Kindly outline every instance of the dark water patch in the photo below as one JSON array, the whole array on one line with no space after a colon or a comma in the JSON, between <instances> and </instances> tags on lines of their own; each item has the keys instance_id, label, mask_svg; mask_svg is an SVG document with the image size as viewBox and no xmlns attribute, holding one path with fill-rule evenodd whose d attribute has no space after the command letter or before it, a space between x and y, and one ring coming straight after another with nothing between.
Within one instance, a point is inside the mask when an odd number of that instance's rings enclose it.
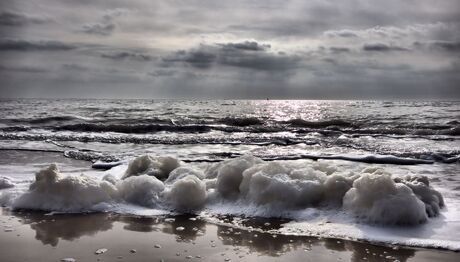
<instances>
[{"instance_id":1,"label":"dark water patch","mask_svg":"<svg viewBox=\"0 0 460 262\"><path fill-rule=\"evenodd\" d=\"M4 127L0 128L0 131L7 132L21 132L28 131L32 128L28 126L10 126L8 127Z\"/></svg>"},{"instance_id":2,"label":"dark water patch","mask_svg":"<svg viewBox=\"0 0 460 262\"><path fill-rule=\"evenodd\" d=\"M0 140L11 140L34 141L44 141L48 140L57 141L95 142L99 142L111 144L129 143L138 144L163 144L168 145L191 144L211 144L234 145L272 145L292 145L302 143L313 144L318 143L314 140L296 139L285 137L255 137L229 138L225 136L213 137L200 136L184 137L165 137L161 136L153 137L144 137L125 135L117 135L105 134L102 136L92 134L86 135L60 134L38 134L16 133L0 133Z\"/></svg>"},{"instance_id":3,"label":"dark water patch","mask_svg":"<svg viewBox=\"0 0 460 262\"><path fill-rule=\"evenodd\" d=\"M44 124L54 122L63 122L76 121L80 121L83 119L73 116L53 116L51 117L38 118L28 119L17 119L14 121L23 122L27 122L33 124Z\"/></svg>"},{"instance_id":4,"label":"dark water patch","mask_svg":"<svg viewBox=\"0 0 460 262\"><path fill-rule=\"evenodd\" d=\"M317 160L321 159L336 160L342 160L356 162L360 162L372 164L383 164L406 165L429 164L434 164L434 161L430 160L417 159L409 158L404 158L393 156L378 156L374 155L362 156L357 156L335 155L323 155L323 156L303 154L296 156L278 157L268 158L265 160L287 160L308 159Z\"/></svg>"},{"instance_id":5,"label":"dark water patch","mask_svg":"<svg viewBox=\"0 0 460 262\"><path fill-rule=\"evenodd\" d=\"M235 117L228 117L218 120L218 122L228 125L235 126L244 126L259 125L263 125L264 123L265 122L261 119L254 117L245 117L241 118Z\"/></svg>"},{"instance_id":6,"label":"dark water patch","mask_svg":"<svg viewBox=\"0 0 460 262\"><path fill-rule=\"evenodd\" d=\"M85 123L80 124L64 125L52 128L57 131L63 131L86 132L109 132L128 133L141 134L148 133L165 131L172 132L189 132L194 133L209 132L211 129L211 127L204 125L184 125L180 126L174 125L150 124L129 125L121 124L111 124Z\"/></svg>"},{"instance_id":7,"label":"dark water patch","mask_svg":"<svg viewBox=\"0 0 460 262\"><path fill-rule=\"evenodd\" d=\"M308 121L303 119L297 118L296 119L292 119L284 122L281 122L291 126L300 127L318 128L322 128L334 126L341 127L352 127L356 125L356 123L351 123L351 122L340 119L336 119L317 121Z\"/></svg>"}]
</instances>

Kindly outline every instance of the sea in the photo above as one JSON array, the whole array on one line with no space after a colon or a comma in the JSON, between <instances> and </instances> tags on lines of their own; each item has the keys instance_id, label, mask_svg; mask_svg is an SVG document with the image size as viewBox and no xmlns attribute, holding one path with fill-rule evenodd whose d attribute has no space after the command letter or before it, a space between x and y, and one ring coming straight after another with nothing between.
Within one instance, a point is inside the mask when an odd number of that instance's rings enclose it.
<instances>
[{"instance_id":1,"label":"sea","mask_svg":"<svg viewBox=\"0 0 460 262\"><path fill-rule=\"evenodd\" d=\"M242 221L256 217L269 217L288 220L277 234L310 235L414 246L460 250L460 233L460 217L460 101L423 101L279 100L181 100L41 99L2 99L0 103L0 153L6 161L0 161L0 204L8 208L38 209L48 212L111 212L151 216L169 213L194 212L214 223L226 223L222 216L229 215L240 218L232 220L233 226L244 228ZM57 168L66 171L60 173L52 168L38 175L40 170L53 163L53 158L44 166L22 159L20 164L9 160L22 157L20 151L38 157L49 153L60 154L69 160L86 160L88 168L82 171L81 165L73 167L71 161ZM64 177L78 176L83 172L87 181L73 180L66 185L70 195L54 189ZM38 184L49 178L49 172L63 176L44 185ZM114 192L99 188L102 181L109 182ZM68 198L83 194L82 201L69 202ZM334 185L343 182L344 186L328 187L332 176ZM341 190L338 198L329 192ZM129 176L146 178L137 182ZM131 184L123 186L123 180L130 180ZM425 189L419 192L414 182ZM332 204L324 199L339 199Z\"/></svg>"}]
</instances>

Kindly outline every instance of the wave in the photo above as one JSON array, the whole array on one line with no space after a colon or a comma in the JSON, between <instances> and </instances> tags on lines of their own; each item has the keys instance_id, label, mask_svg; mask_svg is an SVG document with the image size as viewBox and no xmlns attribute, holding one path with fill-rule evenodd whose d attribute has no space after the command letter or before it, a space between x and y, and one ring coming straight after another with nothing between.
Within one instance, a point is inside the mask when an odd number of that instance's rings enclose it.
<instances>
[{"instance_id":1,"label":"wave","mask_svg":"<svg viewBox=\"0 0 460 262\"><path fill-rule=\"evenodd\" d=\"M107 124L91 123L80 123L82 124L63 125L52 128L57 131L63 131L86 132L107 132L130 133L139 134L165 131L172 132L191 132L193 133L208 132L211 130L211 126L201 125L184 125L180 126L174 125L148 124L135 124L131 125L113 124L105 125Z\"/></svg>"},{"instance_id":2,"label":"wave","mask_svg":"<svg viewBox=\"0 0 460 262\"><path fill-rule=\"evenodd\" d=\"M343 134L358 136L398 136L417 137L437 140L446 137L456 137L460 136L460 126L442 129L438 128L430 129L402 128L388 127L366 128L341 128L338 126L325 124L324 128L300 127L296 127L292 125L285 126L279 125L261 125L254 123L244 121L233 125L197 124L178 124L174 122L170 124L129 124L131 123L121 124L93 123L79 123L59 125L35 127L27 126L15 126L1 127L0 131L7 132L21 132L41 129L45 130L49 129L55 131L90 132L98 132L96 133L111 132L129 134L145 134L161 132L180 133L207 133L213 131L219 131L227 133L237 133L241 132L250 133L269 133L288 132L301 134L312 133L318 133L327 136L339 136ZM314 126L318 124L309 124L308 125Z\"/></svg>"},{"instance_id":3,"label":"wave","mask_svg":"<svg viewBox=\"0 0 460 262\"><path fill-rule=\"evenodd\" d=\"M230 133L239 132L262 133L288 132L299 133L310 133L315 132L327 135L349 134L354 135L395 135L418 136L460 136L460 126L456 120L449 121L443 124L417 124L409 125L394 121L389 123L382 120L373 121L341 119L331 119L312 121L296 118L285 121L279 121L258 117L234 117L193 119L189 118L181 119L159 118L107 118L93 119L74 116L53 116L55 117L4 119L0 121L9 125L0 129L5 132L15 132L41 129L59 131L88 132L109 132L141 134L160 132L170 132L199 133L215 131L220 131Z\"/></svg>"},{"instance_id":4,"label":"wave","mask_svg":"<svg viewBox=\"0 0 460 262\"><path fill-rule=\"evenodd\" d=\"M332 127L330 126L341 127L351 127L356 126L356 123L354 123L344 120L340 119L336 119L317 121L308 121L303 119L298 118L294 119L293 119L283 122L292 126L300 127L319 128Z\"/></svg>"},{"instance_id":5,"label":"wave","mask_svg":"<svg viewBox=\"0 0 460 262\"><path fill-rule=\"evenodd\" d=\"M47 124L53 122L62 122L79 121L83 121L87 119L85 118L74 116L53 116L51 117L37 118L28 120L29 123L34 124Z\"/></svg>"},{"instance_id":6,"label":"wave","mask_svg":"<svg viewBox=\"0 0 460 262\"><path fill-rule=\"evenodd\" d=\"M25 126L7 126L9 127L4 127L0 128L0 131L7 132L22 132L31 130L31 127Z\"/></svg>"},{"instance_id":7,"label":"wave","mask_svg":"<svg viewBox=\"0 0 460 262\"><path fill-rule=\"evenodd\" d=\"M265 146L277 146L282 151L274 152L259 151L258 156L268 160L280 160L311 159L315 160L320 159L334 159L359 162L397 164L429 164L433 162L438 162L450 164L459 162L460 158L460 151L455 149L441 148L437 150L427 151L423 148L411 150L411 151L387 148L376 147L368 143L360 143L353 139L338 139L334 137L317 137L305 138L287 137L282 134L270 136L258 136L254 134L250 136L244 136L228 137L217 134L212 136L203 136L187 135L170 137L162 134L155 136L112 134L107 133L101 134L80 134L52 133L42 134L20 133L4 133L0 132L0 140L9 140L42 141L62 147L59 142L68 141L75 141L87 143L100 142L98 143L117 144L124 143L139 144L182 145L186 144L193 145L229 145L236 146L240 145ZM349 148L366 152L372 153L372 155L389 156L386 158L375 158L371 156L365 158L348 155L315 155L300 153L290 154L287 146L299 145L298 144L311 146L318 145L325 148ZM76 159L89 160L98 160L105 156L101 156L97 151L91 152L70 146L64 145L65 149L69 151L69 156L74 154ZM203 161L213 161L238 156L238 152L223 152L219 153L204 155Z\"/></svg>"},{"instance_id":8,"label":"wave","mask_svg":"<svg viewBox=\"0 0 460 262\"><path fill-rule=\"evenodd\" d=\"M245 126L258 125L262 125L266 122L262 119L261 119L254 117L247 117L239 118L231 117L227 117L222 119L216 121L216 122L221 123L232 126Z\"/></svg>"},{"instance_id":9,"label":"wave","mask_svg":"<svg viewBox=\"0 0 460 262\"><path fill-rule=\"evenodd\" d=\"M303 154L295 156L279 156L270 158L266 158L263 160L291 160L308 159L317 160L321 159L334 160L342 160L355 162L359 162L373 164L383 164L406 165L428 164L432 164L435 162L432 160L418 159L401 157L393 156L380 156L376 155L358 156L336 155L314 155ZM458 158L454 159L445 159L452 163L459 159Z\"/></svg>"},{"instance_id":10,"label":"wave","mask_svg":"<svg viewBox=\"0 0 460 262\"><path fill-rule=\"evenodd\" d=\"M34 125L40 125L53 124L65 122L80 122L92 120L90 118L68 115L64 115L62 116L38 117L36 118L8 118L0 119L0 122L5 123L21 123L27 125L27 124Z\"/></svg>"},{"instance_id":11,"label":"wave","mask_svg":"<svg viewBox=\"0 0 460 262\"><path fill-rule=\"evenodd\" d=\"M250 145L292 145L301 143L310 144L315 144L316 142L303 139L297 139L288 137L280 136L266 138L262 137L253 136L230 138L223 136L187 136L173 137L173 138L166 136L140 136L121 134L110 134L106 133L102 134L85 134L47 133L43 134L23 133L16 133L0 132L0 140L17 140L40 141L45 141L49 140L58 141L98 142L113 144L125 143L142 144L163 144L167 145L190 144L211 144L234 145L239 145L243 144Z\"/></svg>"},{"instance_id":12,"label":"wave","mask_svg":"<svg viewBox=\"0 0 460 262\"><path fill-rule=\"evenodd\" d=\"M395 127L379 128L369 128L346 130L342 130L343 133L353 134L370 135L404 135L427 136L460 136L460 126L450 127L445 127L441 128L438 126L434 126L430 128L399 128Z\"/></svg>"}]
</instances>

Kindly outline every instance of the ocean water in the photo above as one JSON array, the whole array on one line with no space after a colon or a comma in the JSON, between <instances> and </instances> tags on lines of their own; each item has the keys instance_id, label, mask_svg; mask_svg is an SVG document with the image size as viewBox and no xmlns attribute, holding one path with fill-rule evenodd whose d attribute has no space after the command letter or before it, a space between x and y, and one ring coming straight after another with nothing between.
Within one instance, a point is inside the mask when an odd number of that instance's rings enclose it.
<instances>
[{"instance_id":1,"label":"ocean water","mask_svg":"<svg viewBox=\"0 0 460 262\"><path fill-rule=\"evenodd\" d=\"M0 174L0 204L8 207L34 209L56 212L106 211L150 216L174 212L193 212L217 223L223 223L219 216L230 214L239 217L241 221L255 217L277 217L290 220L277 234L301 234L460 250L460 235L450 232L460 232L460 102L450 101L346 101L230 100L215 101L183 100L24 100L1 100L0 105L0 149L7 161L2 162ZM37 156L47 153L59 153L70 159L86 160L88 168L62 162L58 167L51 166L34 177L38 171L49 166L42 166L14 163L19 151L31 152ZM243 228L245 223L235 222L234 226Z\"/></svg>"}]
</instances>

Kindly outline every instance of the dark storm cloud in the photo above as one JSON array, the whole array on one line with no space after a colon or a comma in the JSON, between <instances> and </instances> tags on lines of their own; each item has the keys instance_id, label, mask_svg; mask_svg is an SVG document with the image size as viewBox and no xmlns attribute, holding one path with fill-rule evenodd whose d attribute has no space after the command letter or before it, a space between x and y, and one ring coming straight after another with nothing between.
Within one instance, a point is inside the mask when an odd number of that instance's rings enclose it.
<instances>
[{"instance_id":1,"label":"dark storm cloud","mask_svg":"<svg viewBox=\"0 0 460 262\"><path fill-rule=\"evenodd\" d=\"M167 65L174 63L182 63L190 65L197 68L210 68L215 61L217 57L211 50L206 50L207 48L203 46L200 49L187 51L184 50L178 51L171 55L167 56L162 59Z\"/></svg>"},{"instance_id":2,"label":"dark storm cloud","mask_svg":"<svg viewBox=\"0 0 460 262\"><path fill-rule=\"evenodd\" d=\"M101 57L104 58L115 60L125 60L144 61L151 61L155 58L151 56L151 55L133 52L123 51L121 52L114 52L101 54Z\"/></svg>"},{"instance_id":3,"label":"dark storm cloud","mask_svg":"<svg viewBox=\"0 0 460 262\"><path fill-rule=\"evenodd\" d=\"M269 44L260 44L256 42L247 42L235 43L221 43L213 45L200 45L200 47L196 49L178 51L172 55L163 58L163 62L170 63L180 63L203 69L209 68L214 65L219 66L228 66L265 71L284 71L297 67L300 57L283 54L279 54L268 52Z\"/></svg>"},{"instance_id":4,"label":"dark storm cloud","mask_svg":"<svg viewBox=\"0 0 460 262\"><path fill-rule=\"evenodd\" d=\"M45 17L33 16L20 13L18 13L7 11L3 11L5 12L0 12L0 25L5 26L22 26L30 24L42 24L50 21L50 19Z\"/></svg>"},{"instance_id":5,"label":"dark storm cloud","mask_svg":"<svg viewBox=\"0 0 460 262\"><path fill-rule=\"evenodd\" d=\"M451 41L437 41L430 44L435 48L441 49L450 52L459 52L460 50L460 41L455 41L457 42Z\"/></svg>"},{"instance_id":6,"label":"dark storm cloud","mask_svg":"<svg viewBox=\"0 0 460 262\"><path fill-rule=\"evenodd\" d=\"M75 49L77 48L77 46L57 41L47 41L43 40L39 41L32 41L13 39L0 39L0 51L63 51Z\"/></svg>"},{"instance_id":7,"label":"dark storm cloud","mask_svg":"<svg viewBox=\"0 0 460 262\"><path fill-rule=\"evenodd\" d=\"M369 44L364 44L363 49L365 51L383 52L394 51L409 51L409 49L397 46L382 44L384 43L371 43Z\"/></svg>"},{"instance_id":8,"label":"dark storm cloud","mask_svg":"<svg viewBox=\"0 0 460 262\"><path fill-rule=\"evenodd\" d=\"M231 66L256 70L269 71L284 71L296 68L298 66L299 58L295 56L272 54L273 53L249 54L243 54L239 53L237 54L226 54L221 56L220 62L221 64Z\"/></svg>"}]
</instances>

